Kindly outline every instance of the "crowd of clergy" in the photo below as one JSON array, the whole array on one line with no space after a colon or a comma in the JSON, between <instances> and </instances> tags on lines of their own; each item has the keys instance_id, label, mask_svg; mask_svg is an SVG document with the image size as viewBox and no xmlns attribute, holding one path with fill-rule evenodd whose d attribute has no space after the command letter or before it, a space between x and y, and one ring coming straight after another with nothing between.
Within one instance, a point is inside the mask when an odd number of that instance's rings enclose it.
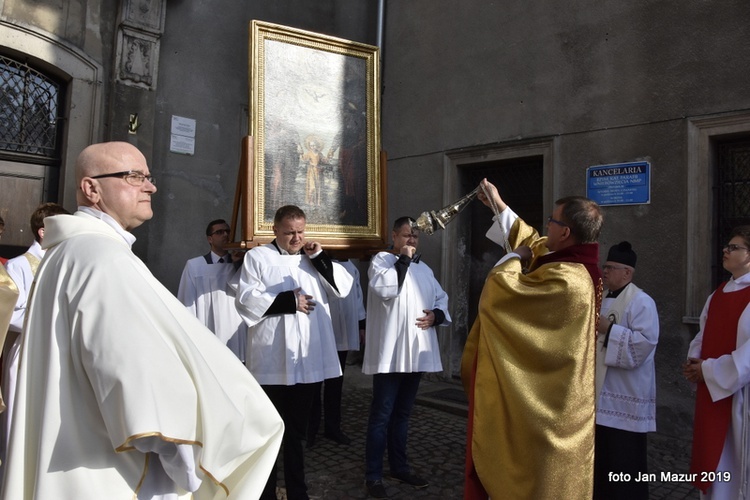
<instances>
[{"instance_id":1,"label":"crowd of clergy","mask_svg":"<svg viewBox=\"0 0 750 500\"><path fill-rule=\"evenodd\" d=\"M30 217L34 242L25 253L0 264L0 330L3 334L0 416L0 473L3 499L78 498L197 499L277 499L277 462L282 461L286 499L308 499L303 448L315 446L322 419L324 437L346 447L351 441L341 427L342 387L348 353L362 350L362 372L373 377L364 455L364 489L371 498L387 498L389 480L427 489L429 482L408 462L407 445L410 418L423 374L442 372L438 329L452 325L448 296L419 252L420 234L414 219L402 216L392 223L391 246L370 258L365 277L351 260L333 260L319 242L306 238L306 214L297 204L278 207L273 220L274 241L243 251L230 250L230 225L223 219L210 220L204 230L209 252L186 261L175 298L132 251L132 230L152 218L151 198L158 190L143 153L127 142L93 144L82 151L76 164L77 208L73 214L53 202L40 205ZM610 247L600 266L598 237L604 221L603 210L595 201L576 195L557 200L543 235L523 221L503 200L498 187L484 179L477 198L493 212L487 236L506 251L487 276L461 362L461 378L469 400L464 499L647 499L647 434L656 430L655 352L660 334L656 302L633 282L638 255L627 240ZM697 389L691 479L705 498L735 498L745 494L750 462L750 435L747 431L750 372L750 226L736 227L722 253L723 265L732 277L709 296L682 372Z\"/></svg>"}]
</instances>

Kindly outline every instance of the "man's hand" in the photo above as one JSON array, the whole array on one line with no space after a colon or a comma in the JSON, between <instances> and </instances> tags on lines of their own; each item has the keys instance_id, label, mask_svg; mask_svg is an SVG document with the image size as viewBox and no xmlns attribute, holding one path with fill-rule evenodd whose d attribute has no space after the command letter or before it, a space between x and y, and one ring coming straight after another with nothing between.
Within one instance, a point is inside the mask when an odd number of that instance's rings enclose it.
<instances>
[{"instance_id":1,"label":"man's hand","mask_svg":"<svg viewBox=\"0 0 750 500\"><path fill-rule=\"evenodd\" d=\"M311 241L313 242L306 242L303 247L305 253L309 256L311 256L322 250L322 247L320 243L316 241Z\"/></svg>"},{"instance_id":2,"label":"man's hand","mask_svg":"<svg viewBox=\"0 0 750 500\"><path fill-rule=\"evenodd\" d=\"M416 252L416 247L411 246L407 245L404 245L400 250L400 255L405 255L411 259L414 255Z\"/></svg>"},{"instance_id":3,"label":"man's hand","mask_svg":"<svg viewBox=\"0 0 750 500\"><path fill-rule=\"evenodd\" d=\"M683 375L688 381L696 383L704 381L702 370L702 366L703 360L694 358L689 358L682 366Z\"/></svg>"},{"instance_id":4,"label":"man's hand","mask_svg":"<svg viewBox=\"0 0 750 500\"><path fill-rule=\"evenodd\" d=\"M485 178L480 183L479 187L480 187L477 198L488 207L492 208L494 204L501 213L507 206L500 196L496 187Z\"/></svg>"},{"instance_id":5,"label":"man's hand","mask_svg":"<svg viewBox=\"0 0 750 500\"><path fill-rule=\"evenodd\" d=\"M514 253L518 254L520 257L522 261L528 261L532 258L533 254L529 246L524 245L517 247L514 251Z\"/></svg>"},{"instance_id":6,"label":"man's hand","mask_svg":"<svg viewBox=\"0 0 750 500\"><path fill-rule=\"evenodd\" d=\"M301 293L301 288L299 287L294 290L297 301L297 311L308 314L313 311L316 305L314 301L312 296L307 294Z\"/></svg>"},{"instance_id":7,"label":"man's hand","mask_svg":"<svg viewBox=\"0 0 750 500\"><path fill-rule=\"evenodd\" d=\"M425 316L416 319L416 326L421 329L425 330L433 326L435 319L435 313L431 310L423 310Z\"/></svg>"}]
</instances>

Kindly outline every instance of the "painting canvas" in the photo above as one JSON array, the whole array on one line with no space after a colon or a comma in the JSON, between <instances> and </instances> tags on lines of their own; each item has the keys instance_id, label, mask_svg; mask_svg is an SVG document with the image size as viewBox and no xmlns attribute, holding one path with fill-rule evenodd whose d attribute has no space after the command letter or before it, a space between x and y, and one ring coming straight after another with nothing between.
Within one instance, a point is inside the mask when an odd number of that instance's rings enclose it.
<instances>
[{"instance_id":1,"label":"painting canvas","mask_svg":"<svg viewBox=\"0 0 750 500\"><path fill-rule=\"evenodd\" d=\"M334 243L338 246L359 245L383 240L382 216L383 201L379 138L378 51L376 47L253 20L251 43L251 134L254 138L252 186L254 238L272 237L273 216L278 207L289 204L299 205L307 215L307 237Z\"/></svg>"}]
</instances>

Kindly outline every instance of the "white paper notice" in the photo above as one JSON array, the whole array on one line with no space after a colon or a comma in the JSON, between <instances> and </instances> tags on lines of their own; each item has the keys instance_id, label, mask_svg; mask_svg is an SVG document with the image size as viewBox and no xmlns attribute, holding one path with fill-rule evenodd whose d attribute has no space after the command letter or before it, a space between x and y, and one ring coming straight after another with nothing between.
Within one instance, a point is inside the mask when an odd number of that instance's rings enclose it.
<instances>
[{"instance_id":1,"label":"white paper notice","mask_svg":"<svg viewBox=\"0 0 750 500\"><path fill-rule=\"evenodd\" d=\"M193 155L195 147L195 139L190 137L185 137L177 135L172 134L170 144L170 152L182 154Z\"/></svg>"},{"instance_id":2,"label":"white paper notice","mask_svg":"<svg viewBox=\"0 0 750 500\"><path fill-rule=\"evenodd\" d=\"M171 132L172 134L186 137L190 137L195 138L196 128L196 120L188 118L172 115Z\"/></svg>"},{"instance_id":3,"label":"white paper notice","mask_svg":"<svg viewBox=\"0 0 750 500\"><path fill-rule=\"evenodd\" d=\"M195 148L196 120L194 119L172 115L171 130L170 152L181 154L193 155Z\"/></svg>"}]
</instances>

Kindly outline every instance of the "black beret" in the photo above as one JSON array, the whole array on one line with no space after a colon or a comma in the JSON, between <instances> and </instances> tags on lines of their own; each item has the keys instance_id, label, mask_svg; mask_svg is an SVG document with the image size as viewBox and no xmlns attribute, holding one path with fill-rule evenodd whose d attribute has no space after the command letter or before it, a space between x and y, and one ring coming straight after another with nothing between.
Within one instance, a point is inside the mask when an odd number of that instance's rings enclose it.
<instances>
[{"instance_id":1,"label":"black beret","mask_svg":"<svg viewBox=\"0 0 750 500\"><path fill-rule=\"evenodd\" d=\"M631 243L624 241L611 247L608 254L607 261L616 262L635 268L637 257L636 253L632 249Z\"/></svg>"}]
</instances>

